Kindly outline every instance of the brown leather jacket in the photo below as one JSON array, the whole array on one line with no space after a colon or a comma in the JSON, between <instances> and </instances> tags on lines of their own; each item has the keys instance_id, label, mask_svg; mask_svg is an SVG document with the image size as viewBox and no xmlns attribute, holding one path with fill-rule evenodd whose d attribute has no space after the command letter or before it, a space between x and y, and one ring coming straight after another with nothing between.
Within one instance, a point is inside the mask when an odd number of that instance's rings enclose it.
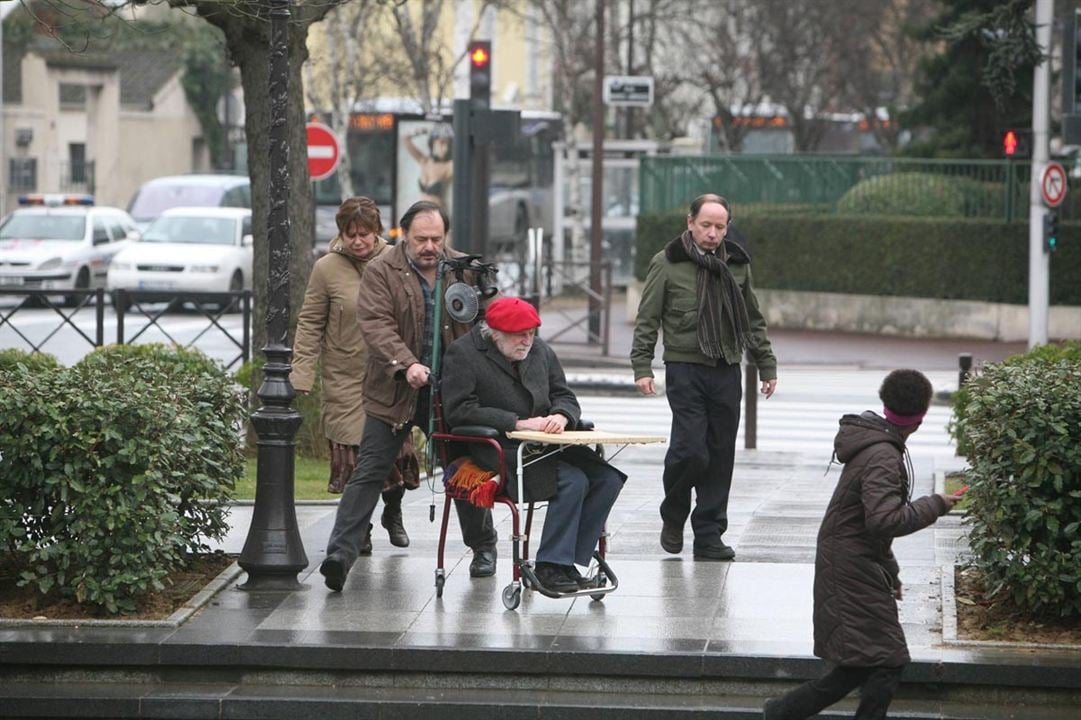
<instances>
[{"instance_id":1,"label":"brown leather jacket","mask_svg":"<svg viewBox=\"0 0 1081 720\"><path fill-rule=\"evenodd\" d=\"M405 371L412 364L420 361L423 344L424 316L424 298L419 279L406 257L404 239L368 265L358 297L358 321L368 347L368 355L363 393L366 414L388 423L397 429L411 421L415 412L419 391L412 388L405 379ZM467 334L472 326L452 321L443 307L442 350L456 338ZM449 272L444 274L444 289L454 282L454 274ZM455 258L462 254L450 249L447 254Z\"/></svg>"}]
</instances>

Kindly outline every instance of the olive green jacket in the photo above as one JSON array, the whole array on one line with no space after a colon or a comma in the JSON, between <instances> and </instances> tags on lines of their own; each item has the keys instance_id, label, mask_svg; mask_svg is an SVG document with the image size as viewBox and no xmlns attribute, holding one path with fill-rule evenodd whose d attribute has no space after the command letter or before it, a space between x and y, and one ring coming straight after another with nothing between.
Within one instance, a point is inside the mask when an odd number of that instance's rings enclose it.
<instances>
[{"instance_id":1,"label":"olive green jacket","mask_svg":"<svg viewBox=\"0 0 1081 720\"><path fill-rule=\"evenodd\" d=\"M668 362L686 362L706 365L739 364L741 360L736 341L729 326L723 323L721 340L723 359L714 360L701 353L698 342L697 279L698 265L687 258L678 236L652 258L644 285L637 315L631 352L631 358L635 379L653 377L652 364L659 329L663 334L663 361ZM754 292L749 258L743 248L730 240L724 242L727 264L743 295L749 319L749 334L747 348L764 381L777 378L777 362L767 335L767 327Z\"/></svg>"}]
</instances>

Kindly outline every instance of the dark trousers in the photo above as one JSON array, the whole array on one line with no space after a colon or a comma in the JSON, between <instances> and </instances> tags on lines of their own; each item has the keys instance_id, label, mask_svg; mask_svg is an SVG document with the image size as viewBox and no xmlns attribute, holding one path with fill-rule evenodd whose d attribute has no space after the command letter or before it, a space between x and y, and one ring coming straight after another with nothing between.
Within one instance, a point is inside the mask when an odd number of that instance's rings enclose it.
<instances>
[{"instance_id":1,"label":"dark trousers","mask_svg":"<svg viewBox=\"0 0 1081 720\"><path fill-rule=\"evenodd\" d=\"M855 720L879 720L887 717L888 708L899 686L903 667L856 667L836 666L822 678L805 683L778 699L767 703L765 715L766 720L802 720L811 716L842 699L855 688L860 688L860 701L855 716Z\"/></svg>"},{"instance_id":2,"label":"dark trousers","mask_svg":"<svg viewBox=\"0 0 1081 720\"><path fill-rule=\"evenodd\" d=\"M427 416L426 392L424 392L413 420L396 433L391 425L370 415L366 420L357 463L346 485L339 503L334 525L327 545L327 557L334 556L348 569L355 561L380 495L384 480L388 476L404 441L415 423L426 429ZM478 508L464 501L454 501L465 544L475 550L494 546L497 538L490 510Z\"/></svg>"},{"instance_id":3,"label":"dark trousers","mask_svg":"<svg viewBox=\"0 0 1081 720\"><path fill-rule=\"evenodd\" d=\"M690 513L696 546L716 545L728 527L727 508L734 464L736 436L739 424L742 387L740 366L723 364L713 367L690 363L669 362L666 366L666 394L673 415L670 444L665 458L663 480L665 496L659 508L663 522L682 527ZM691 489L696 495L696 506L691 514Z\"/></svg>"},{"instance_id":4,"label":"dark trousers","mask_svg":"<svg viewBox=\"0 0 1081 720\"><path fill-rule=\"evenodd\" d=\"M610 511L622 489L624 479L615 469L598 462L590 465L589 472L569 462L559 461L557 465L557 495L549 500L540 543L536 556L536 561L565 565L577 564L588 567Z\"/></svg>"}]
</instances>

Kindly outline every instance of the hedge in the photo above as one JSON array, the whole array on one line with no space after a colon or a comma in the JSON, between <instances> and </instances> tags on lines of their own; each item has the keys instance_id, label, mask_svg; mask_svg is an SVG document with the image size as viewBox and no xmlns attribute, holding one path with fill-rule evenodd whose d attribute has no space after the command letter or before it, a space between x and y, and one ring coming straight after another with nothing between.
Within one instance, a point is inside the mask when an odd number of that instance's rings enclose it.
<instances>
[{"instance_id":1,"label":"hedge","mask_svg":"<svg viewBox=\"0 0 1081 720\"><path fill-rule=\"evenodd\" d=\"M885 216L846 216L808 213L792 214L757 208L742 215L736 206L734 223L749 239L757 287L772 289L916 297L1024 304L1028 301L1028 223L969 219L938 219ZM1081 305L1081 223L1063 224L1058 251L1052 256L1050 296L1053 305ZM637 225L635 275L643 281L651 258L687 226L684 213L640 214Z\"/></svg>"},{"instance_id":2,"label":"hedge","mask_svg":"<svg viewBox=\"0 0 1081 720\"><path fill-rule=\"evenodd\" d=\"M21 585L32 585L42 594L92 604L111 614L135 610L142 597L161 588L173 572L186 566L194 554L209 550L206 539L221 539L227 531L226 504L244 468L240 435L245 416L244 398L223 370L201 354L158 346L126 346L98 349L70 369L42 363L37 368L18 362L0 369L0 566Z\"/></svg>"},{"instance_id":3,"label":"hedge","mask_svg":"<svg viewBox=\"0 0 1081 720\"><path fill-rule=\"evenodd\" d=\"M1081 349L1075 347L1043 348L1000 364L989 365L968 384L962 432L969 466L969 543L973 556L972 564L982 571L989 595L1010 598L1017 607L1031 614L1081 618L1081 391Z\"/></svg>"}]
</instances>

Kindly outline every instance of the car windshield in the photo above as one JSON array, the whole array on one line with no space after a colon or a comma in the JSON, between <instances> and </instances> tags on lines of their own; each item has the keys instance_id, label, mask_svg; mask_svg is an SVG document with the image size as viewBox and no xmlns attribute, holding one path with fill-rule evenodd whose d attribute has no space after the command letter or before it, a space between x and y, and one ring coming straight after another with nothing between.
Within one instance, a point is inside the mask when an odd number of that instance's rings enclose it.
<instances>
[{"instance_id":1,"label":"car windshield","mask_svg":"<svg viewBox=\"0 0 1081 720\"><path fill-rule=\"evenodd\" d=\"M236 220L231 218L180 216L163 216L154 221L142 236L142 242L161 242L203 244L230 245L235 244L236 232Z\"/></svg>"},{"instance_id":2,"label":"car windshield","mask_svg":"<svg viewBox=\"0 0 1081 720\"><path fill-rule=\"evenodd\" d=\"M184 206L205 207L218 207L225 191L222 187L210 185L152 185L142 189L134 199L128 212L139 221L159 217L165 209Z\"/></svg>"},{"instance_id":3,"label":"car windshield","mask_svg":"<svg viewBox=\"0 0 1081 720\"><path fill-rule=\"evenodd\" d=\"M81 241L85 235L85 217L80 215L26 214L12 213L0 228L0 240L26 239Z\"/></svg>"}]
</instances>

